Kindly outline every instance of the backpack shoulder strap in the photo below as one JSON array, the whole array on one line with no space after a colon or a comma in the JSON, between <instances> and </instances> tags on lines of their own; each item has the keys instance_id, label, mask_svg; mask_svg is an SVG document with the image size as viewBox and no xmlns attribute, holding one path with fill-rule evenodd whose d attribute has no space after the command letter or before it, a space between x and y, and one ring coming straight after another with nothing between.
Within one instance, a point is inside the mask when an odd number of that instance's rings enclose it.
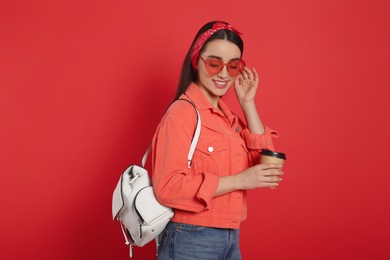
<instances>
[{"instance_id":1,"label":"backpack shoulder strap","mask_svg":"<svg viewBox=\"0 0 390 260\"><path fill-rule=\"evenodd\" d=\"M197 108L193 102L189 100L185 99L179 99L177 100L182 100L188 102L193 106L196 111L197 115L197 123L195 131L193 136L188 155L188 168L191 168L192 158L200 135L201 125L201 119L200 114ZM142 158L142 167L145 167L146 161L150 153L151 148L151 144L150 144ZM174 102L170 104L172 105L175 101Z\"/></svg>"}]
</instances>

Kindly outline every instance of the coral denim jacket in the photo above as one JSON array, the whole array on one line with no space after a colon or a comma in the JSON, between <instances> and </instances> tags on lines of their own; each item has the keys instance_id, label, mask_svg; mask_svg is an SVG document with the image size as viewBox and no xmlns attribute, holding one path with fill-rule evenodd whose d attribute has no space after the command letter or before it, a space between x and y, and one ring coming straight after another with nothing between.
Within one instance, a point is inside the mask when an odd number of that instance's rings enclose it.
<instances>
[{"instance_id":1,"label":"coral denim jacket","mask_svg":"<svg viewBox=\"0 0 390 260\"><path fill-rule=\"evenodd\" d=\"M241 222L245 219L247 214L246 197L246 191L239 190L219 196L213 197L219 183L219 177L237 174L258 162L260 149L273 149L272 137L277 137L278 133L266 127L263 135L250 133L246 126L237 116L233 114L224 102L220 99L219 104L223 114L213 107L198 86L192 83L181 98L189 99L195 104L199 111L202 123L200 137L194 154L191 168L188 168L187 156L197 121L196 111L189 102L177 101L170 106L161 121L154 136L152 146L152 180L157 199L163 204L175 209L175 215L171 221L204 226L223 228L239 228Z\"/></svg>"}]
</instances>

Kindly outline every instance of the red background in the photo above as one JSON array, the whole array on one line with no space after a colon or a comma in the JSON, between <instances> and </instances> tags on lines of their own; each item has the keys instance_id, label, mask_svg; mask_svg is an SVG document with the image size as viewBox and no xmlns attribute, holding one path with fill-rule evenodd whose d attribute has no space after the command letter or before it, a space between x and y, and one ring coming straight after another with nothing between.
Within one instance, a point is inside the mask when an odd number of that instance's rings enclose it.
<instances>
[{"instance_id":1,"label":"red background","mask_svg":"<svg viewBox=\"0 0 390 260\"><path fill-rule=\"evenodd\" d=\"M388 169L389 119L389 7L388 1L314 1L310 0L284 1L231 0L221 1L118 1L91 0L87 1L20 1L2 0L0 4L0 121L0 179L1 218L0 225L0 259L127 259L127 252L118 224L111 219L111 196L120 174L128 164L139 162L166 107L173 97L181 64L195 33L206 22L217 19L227 20L241 30L246 43L244 58L250 66L255 66L261 74L260 90L256 100L264 122L280 132L281 137L275 141L276 148L287 153L286 174L281 187L275 190L249 191L249 218L242 226L241 245L244 259L390 259L390 173ZM154 244L135 250L136 259L153 259ZM231 91L225 98L235 112L240 110Z\"/></svg>"}]
</instances>

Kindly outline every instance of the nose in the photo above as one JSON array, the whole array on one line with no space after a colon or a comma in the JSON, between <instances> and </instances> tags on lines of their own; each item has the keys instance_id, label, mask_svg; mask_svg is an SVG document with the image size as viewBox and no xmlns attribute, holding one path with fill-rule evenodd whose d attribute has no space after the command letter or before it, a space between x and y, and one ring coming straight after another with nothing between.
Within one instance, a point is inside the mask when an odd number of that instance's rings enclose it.
<instances>
[{"instance_id":1,"label":"nose","mask_svg":"<svg viewBox=\"0 0 390 260\"><path fill-rule=\"evenodd\" d=\"M228 77L229 74L228 73L227 67L225 64L222 69L221 69L217 75L217 76L221 78L225 78Z\"/></svg>"}]
</instances>

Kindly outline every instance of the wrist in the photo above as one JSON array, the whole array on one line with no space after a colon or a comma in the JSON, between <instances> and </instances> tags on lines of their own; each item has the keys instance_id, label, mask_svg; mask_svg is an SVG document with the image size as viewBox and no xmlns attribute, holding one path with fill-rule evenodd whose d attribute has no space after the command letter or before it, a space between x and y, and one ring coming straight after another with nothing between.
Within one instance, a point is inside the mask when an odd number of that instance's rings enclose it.
<instances>
[{"instance_id":1,"label":"wrist","mask_svg":"<svg viewBox=\"0 0 390 260\"><path fill-rule=\"evenodd\" d=\"M242 190L243 186L242 188L242 184L241 173L238 174L230 176L232 177L232 178L233 183L234 187L233 186L234 190Z\"/></svg>"},{"instance_id":2,"label":"wrist","mask_svg":"<svg viewBox=\"0 0 390 260\"><path fill-rule=\"evenodd\" d=\"M241 101L240 103L241 107L244 111L249 110L256 109L256 105L254 101L255 100L249 100L245 101Z\"/></svg>"}]
</instances>

